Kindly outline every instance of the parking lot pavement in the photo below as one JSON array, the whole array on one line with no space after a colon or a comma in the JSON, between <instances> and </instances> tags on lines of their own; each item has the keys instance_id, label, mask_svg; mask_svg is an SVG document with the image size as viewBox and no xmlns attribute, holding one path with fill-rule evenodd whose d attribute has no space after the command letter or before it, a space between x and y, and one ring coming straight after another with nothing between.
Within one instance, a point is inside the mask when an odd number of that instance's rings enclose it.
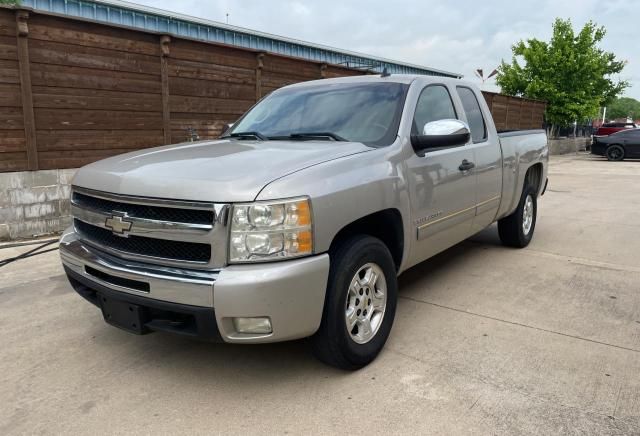
<instances>
[{"instance_id":1,"label":"parking lot pavement","mask_svg":"<svg viewBox=\"0 0 640 436\"><path fill-rule=\"evenodd\" d=\"M640 434L640 165L640 161L615 163L585 155L552 158L549 189L539 204L539 218L533 242L524 251L501 247L495 226L401 275L397 320L385 349L373 365L352 374L321 365L309 354L306 341L262 346L211 345L162 334L138 337L105 325L98 311L75 294L65 280L55 252L16 262L0 269L0 434L49 433L264 433L559 434ZM22 248L0 249L0 259L26 251Z\"/></svg>"}]
</instances>

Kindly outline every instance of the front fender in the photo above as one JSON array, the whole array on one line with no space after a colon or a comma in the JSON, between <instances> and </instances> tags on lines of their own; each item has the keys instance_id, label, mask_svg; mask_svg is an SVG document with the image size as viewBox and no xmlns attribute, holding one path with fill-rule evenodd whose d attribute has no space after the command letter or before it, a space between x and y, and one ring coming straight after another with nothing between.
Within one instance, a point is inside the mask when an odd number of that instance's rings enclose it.
<instances>
[{"instance_id":1,"label":"front fender","mask_svg":"<svg viewBox=\"0 0 640 436\"><path fill-rule=\"evenodd\" d=\"M404 175L401 155L398 148L391 146L322 163L286 176L270 183L259 194L256 200L268 200L300 196L310 196L312 205L314 233L314 252L320 253L327 252L336 234L347 225L363 217L385 209L397 209L402 215L405 251L410 245L409 199L407 185Z\"/></svg>"}]
</instances>

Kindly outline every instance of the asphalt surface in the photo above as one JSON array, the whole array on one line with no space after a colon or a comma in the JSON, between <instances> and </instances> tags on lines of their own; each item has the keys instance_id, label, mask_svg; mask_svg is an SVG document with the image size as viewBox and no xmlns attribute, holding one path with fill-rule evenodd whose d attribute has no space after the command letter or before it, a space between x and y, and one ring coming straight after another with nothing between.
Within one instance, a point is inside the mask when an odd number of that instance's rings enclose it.
<instances>
[{"instance_id":1,"label":"asphalt surface","mask_svg":"<svg viewBox=\"0 0 640 436\"><path fill-rule=\"evenodd\" d=\"M373 364L353 374L329 368L313 359L305 341L263 346L210 345L160 333L138 337L104 324L98 310L77 296L66 282L55 251L0 267L0 434L188 433L193 434L331 434L640 434L640 174L640 161L615 163L584 155L552 158L549 190L539 203L539 220L531 246L520 251L500 246L495 226L403 274L396 322L385 350ZM25 247L0 249L0 259L26 251Z\"/></svg>"}]
</instances>

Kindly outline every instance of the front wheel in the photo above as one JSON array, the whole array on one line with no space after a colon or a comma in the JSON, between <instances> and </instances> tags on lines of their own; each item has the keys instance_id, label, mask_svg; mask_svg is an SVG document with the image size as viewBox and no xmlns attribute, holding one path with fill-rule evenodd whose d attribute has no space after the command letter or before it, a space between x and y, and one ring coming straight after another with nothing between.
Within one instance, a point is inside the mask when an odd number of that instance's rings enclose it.
<instances>
[{"instance_id":1,"label":"front wheel","mask_svg":"<svg viewBox=\"0 0 640 436\"><path fill-rule=\"evenodd\" d=\"M504 245L519 248L525 248L530 242L534 233L537 215L537 190L531 186L526 186L523 191L520 201L516 210L510 215L498 221L498 225L499 237Z\"/></svg>"},{"instance_id":2,"label":"front wheel","mask_svg":"<svg viewBox=\"0 0 640 436\"><path fill-rule=\"evenodd\" d=\"M397 301L397 285L395 265L388 249L379 239L361 234L345 241L332 251L329 278L321 326L312 339L314 353L321 361L339 368L351 370L359 369L374 360L383 347L389 335L394 319Z\"/></svg>"}]
</instances>

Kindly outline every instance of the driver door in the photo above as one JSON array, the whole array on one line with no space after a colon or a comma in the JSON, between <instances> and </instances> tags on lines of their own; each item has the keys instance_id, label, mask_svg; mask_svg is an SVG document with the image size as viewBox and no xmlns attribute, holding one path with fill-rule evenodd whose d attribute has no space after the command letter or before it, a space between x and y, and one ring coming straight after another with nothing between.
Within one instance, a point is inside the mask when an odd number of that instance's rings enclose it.
<instances>
[{"instance_id":1,"label":"driver door","mask_svg":"<svg viewBox=\"0 0 640 436\"><path fill-rule=\"evenodd\" d=\"M418 263L459 242L470 236L475 212L475 177L474 170L461 170L462 161L473 162L474 156L473 148L463 145L412 154L407 163L415 240L412 247L412 264ZM444 119L459 119L449 88L442 83L425 86L419 97L414 114L412 133L416 134L421 131L426 123Z\"/></svg>"}]
</instances>

